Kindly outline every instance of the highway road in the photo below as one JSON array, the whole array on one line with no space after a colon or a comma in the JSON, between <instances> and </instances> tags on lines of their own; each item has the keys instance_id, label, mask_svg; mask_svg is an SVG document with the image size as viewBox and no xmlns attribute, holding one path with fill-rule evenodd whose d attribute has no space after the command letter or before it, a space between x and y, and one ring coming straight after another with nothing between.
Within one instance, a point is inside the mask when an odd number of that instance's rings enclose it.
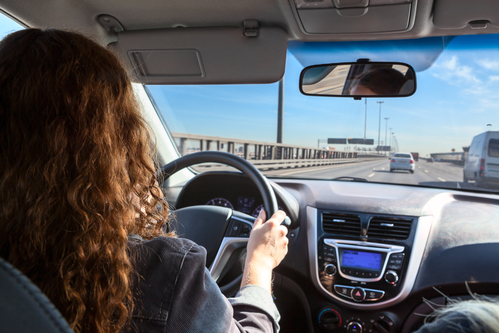
<instances>
[{"instance_id":1,"label":"highway road","mask_svg":"<svg viewBox=\"0 0 499 333\"><path fill-rule=\"evenodd\" d=\"M370 182L393 183L442 187L456 189L465 189L478 190L473 183L463 184L463 167L455 164L443 162L437 162L429 163L424 160L419 160L416 164L415 171L412 175L409 171L398 171L390 172L390 159L385 159L353 164L344 164L331 166L288 169L261 171L268 177L304 178L331 179L344 176L364 178ZM491 191L499 191L499 188L494 189L489 187L484 190Z\"/></svg>"},{"instance_id":2,"label":"highway road","mask_svg":"<svg viewBox=\"0 0 499 333\"><path fill-rule=\"evenodd\" d=\"M475 187L474 181L467 184L463 183L463 166L451 163L443 162L436 162L430 163L423 159L416 162L415 172L412 174L407 171L398 171L390 172L390 160L386 158L376 159L372 161L325 166L298 168L289 168L266 170L260 170L263 174L269 177L297 178L320 179L332 179L340 177L354 177L363 178L370 182L389 183L405 184L427 186L454 189L466 189L474 191L481 190L489 192L499 192L499 185L483 187L481 188ZM195 167L193 168L200 172L209 171L218 171L235 170L230 167L217 164L213 164L208 169L206 166L201 168Z\"/></svg>"}]
</instances>

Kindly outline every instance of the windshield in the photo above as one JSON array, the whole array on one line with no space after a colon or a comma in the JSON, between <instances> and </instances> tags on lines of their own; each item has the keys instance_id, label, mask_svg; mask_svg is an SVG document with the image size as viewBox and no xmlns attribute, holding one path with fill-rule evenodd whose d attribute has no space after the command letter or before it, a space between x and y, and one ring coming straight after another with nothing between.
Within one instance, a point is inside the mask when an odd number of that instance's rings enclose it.
<instances>
[{"instance_id":1,"label":"windshield","mask_svg":"<svg viewBox=\"0 0 499 333\"><path fill-rule=\"evenodd\" d=\"M499 131L498 103L499 99L499 35L474 35L466 36L397 41L344 42L312 43L289 42L285 75L282 81L274 84L250 85L165 86L153 85L145 86L177 144L180 153L187 154L201 150L218 150L231 152L249 160L269 177L317 179L354 178L374 182L419 185L474 190L497 191L499 179ZM306 66L323 63L355 61L359 58L368 58L374 61L394 61L405 62L414 67L417 77L417 91L413 96L404 98L377 98L363 99L305 96L299 92L299 74ZM399 157L414 161L394 160ZM198 167L199 171L214 169ZM283 96L281 109L279 96Z\"/></svg>"},{"instance_id":2,"label":"windshield","mask_svg":"<svg viewBox=\"0 0 499 333\"><path fill-rule=\"evenodd\" d=\"M396 153L398 154L394 154L393 157L396 158L394 157L399 158L405 158L410 159L413 157L409 154L404 154Z\"/></svg>"}]
</instances>

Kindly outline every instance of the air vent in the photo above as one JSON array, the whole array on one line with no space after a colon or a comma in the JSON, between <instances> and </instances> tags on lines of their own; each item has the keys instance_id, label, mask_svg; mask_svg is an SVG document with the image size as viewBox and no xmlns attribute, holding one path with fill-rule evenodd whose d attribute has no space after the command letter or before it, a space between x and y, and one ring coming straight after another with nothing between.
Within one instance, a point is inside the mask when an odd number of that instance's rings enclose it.
<instances>
[{"instance_id":1,"label":"air vent","mask_svg":"<svg viewBox=\"0 0 499 333\"><path fill-rule=\"evenodd\" d=\"M359 217L355 215L337 213L323 212L323 228L324 232L334 234L356 236L360 236L361 232L361 222Z\"/></svg>"},{"instance_id":2,"label":"air vent","mask_svg":"<svg viewBox=\"0 0 499 333\"><path fill-rule=\"evenodd\" d=\"M369 226L367 232L367 236L371 238L390 239L407 239L411 231L411 227L412 219L393 218L387 217L373 217L370 221Z\"/></svg>"}]
</instances>

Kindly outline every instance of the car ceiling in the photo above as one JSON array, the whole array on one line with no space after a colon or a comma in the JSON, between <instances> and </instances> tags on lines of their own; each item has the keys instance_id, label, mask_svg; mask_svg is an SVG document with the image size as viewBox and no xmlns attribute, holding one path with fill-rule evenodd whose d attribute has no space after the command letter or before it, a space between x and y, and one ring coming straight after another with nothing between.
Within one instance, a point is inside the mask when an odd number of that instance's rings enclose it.
<instances>
[{"instance_id":1,"label":"car ceiling","mask_svg":"<svg viewBox=\"0 0 499 333\"><path fill-rule=\"evenodd\" d=\"M134 66L129 50L150 50L152 45L168 44L171 32L175 31L172 41L177 49L195 48L195 35L202 36L202 30L217 27L243 29L243 20L257 20L262 32L267 30L265 45L255 46L255 53L276 54L274 45L285 45L287 41L338 41L410 39L433 36L445 36L484 33L499 33L499 2L495 0L470 1L466 0L319 0L348 6L363 1L369 5L362 15L358 14L358 8L333 8L309 9L297 8L296 0L143 0L139 1L133 0L0 0L0 9L6 14L15 18L26 26L74 29L90 35L106 44L116 43L114 50L127 60L128 66ZM242 57L239 53L228 59L223 53L224 43L230 50L230 45L237 47L245 42L234 37L232 33L227 32L216 37L225 41L210 49L206 44L200 55L200 71L205 71L201 77L186 80L185 75L177 80L173 74L164 80L159 79L151 83L189 84L196 83L266 83L278 80L284 72L285 52L276 53L281 59L271 66L277 67L275 72L268 75L268 68L261 69L246 63L254 54ZM234 61L233 67L227 68L227 72L237 73L237 77L218 76L214 73L225 70L210 63L209 54L215 60L218 55L225 56L225 61ZM102 26L97 19L102 15L108 15L117 19L125 31L116 34L113 30ZM392 10L402 6L407 9L400 20L400 10ZM372 6L375 1L383 1L389 5ZM184 39L180 33L190 37L184 46L180 41ZM397 5L389 4L395 1L403 2ZM280 34L275 28L280 28L285 34ZM134 32L134 38L124 38ZM120 44L120 36L127 40ZM385 22L398 22L396 26ZM145 81L143 76L135 81ZM178 32L184 29L191 32ZM165 72L164 79L170 74ZM241 69L234 71L234 66Z\"/></svg>"},{"instance_id":2,"label":"car ceiling","mask_svg":"<svg viewBox=\"0 0 499 333\"><path fill-rule=\"evenodd\" d=\"M17 18L27 26L31 26L81 29L99 35L97 30L101 29L96 18L103 13L116 17L127 30L159 29L181 27L240 27L245 19L256 19L264 26L281 26L287 31L290 40L314 41L349 40L392 39L417 38L431 36L470 34L477 33L466 22L481 20L487 20L491 22L482 33L498 33L499 27L494 23L499 21L499 3L494 0L471 1L467 0L413 0L412 4L416 11L409 28L402 31L392 32L351 33L343 34L334 32L318 34L305 33L297 15L295 0L208 0L204 1L194 0L88 0L84 1L78 0L1 0L0 7L4 12ZM461 28L457 22L463 23L465 27ZM456 24L450 29L449 24ZM442 28L435 26L434 21ZM387 21L394 17L386 17Z\"/></svg>"}]
</instances>

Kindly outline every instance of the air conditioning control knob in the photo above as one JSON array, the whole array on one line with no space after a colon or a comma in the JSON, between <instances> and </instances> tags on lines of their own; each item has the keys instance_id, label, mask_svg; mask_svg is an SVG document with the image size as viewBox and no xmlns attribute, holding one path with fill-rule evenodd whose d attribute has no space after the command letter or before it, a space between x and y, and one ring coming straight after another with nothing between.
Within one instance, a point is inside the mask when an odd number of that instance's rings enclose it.
<instances>
[{"instance_id":1,"label":"air conditioning control knob","mask_svg":"<svg viewBox=\"0 0 499 333\"><path fill-rule=\"evenodd\" d=\"M381 314L369 320L373 323L372 330L373 333L394 333L398 330L395 323L391 318L384 314Z\"/></svg>"},{"instance_id":2,"label":"air conditioning control knob","mask_svg":"<svg viewBox=\"0 0 499 333\"><path fill-rule=\"evenodd\" d=\"M385 281L388 283L393 285L397 283L399 279L397 273L393 271L388 271L385 275Z\"/></svg>"},{"instance_id":3,"label":"air conditioning control knob","mask_svg":"<svg viewBox=\"0 0 499 333\"><path fill-rule=\"evenodd\" d=\"M324 271L327 276L333 276L336 272L336 267L332 264L328 264L324 267Z\"/></svg>"},{"instance_id":4,"label":"air conditioning control knob","mask_svg":"<svg viewBox=\"0 0 499 333\"><path fill-rule=\"evenodd\" d=\"M347 327L347 332L350 333L362 333L363 331L362 325L360 323L353 321L355 322L350 322Z\"/></svg>"},{"instance_id":5,"label":"air conditioning control knob","mask_svg":"<svg viewBox=\"0 0 499 333\"><path fill-rule=\"evenodd\" d=\"M324 308L319 315L319 326L323 332L328 333L333 333L340 332L341 329L342 319L339 313L335 310L331 308Z\"/></svg>"}]
</instances>

